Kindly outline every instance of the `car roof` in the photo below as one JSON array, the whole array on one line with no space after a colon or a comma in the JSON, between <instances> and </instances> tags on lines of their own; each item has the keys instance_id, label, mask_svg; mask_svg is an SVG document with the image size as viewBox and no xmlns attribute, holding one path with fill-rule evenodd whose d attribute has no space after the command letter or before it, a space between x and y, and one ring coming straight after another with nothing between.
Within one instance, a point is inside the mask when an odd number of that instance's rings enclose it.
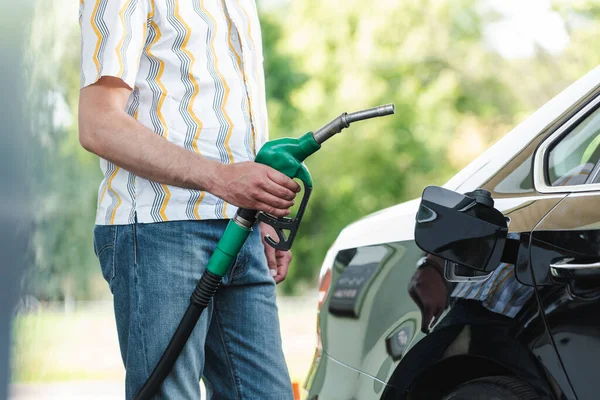
<instances>
[{"instance_id":1,"label":"car roof","mask_svg":"<svg viewBox=\"0 0 600 400\"><path fill-rule=\"evenodd\" d=\"M448 189L464 193L480 187L493 176L517 154L523 149L560 116L587 94L600 84L600 66L592 70L560 93L505 135L487 150L460 171L443 185ZM409 240L414 240L414 219L421 199L414 199L369 215L347 226L340 234L330 249L331 254L343 249L376 244Z\"/></svg>"}]
</instances>

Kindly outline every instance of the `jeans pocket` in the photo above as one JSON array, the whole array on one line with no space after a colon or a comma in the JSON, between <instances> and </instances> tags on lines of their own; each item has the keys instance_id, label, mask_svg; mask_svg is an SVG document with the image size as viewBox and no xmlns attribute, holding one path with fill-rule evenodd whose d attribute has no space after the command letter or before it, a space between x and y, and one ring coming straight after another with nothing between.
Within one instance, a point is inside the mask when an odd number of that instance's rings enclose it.
<instances>
[{"instance_id":1,"label":"jeans pocket","mask_svg":"<svg viewBox=\"0 0 600 400\"><path fill-rule=\"evenodd\" d=\"M94 250L100 264L102 274L104 278L110 286L116 275L115 254L115 249L117 233L117 226L111 225L102 225L104 226L97 225L94 229Z\"/></svg>"}]
</instances>

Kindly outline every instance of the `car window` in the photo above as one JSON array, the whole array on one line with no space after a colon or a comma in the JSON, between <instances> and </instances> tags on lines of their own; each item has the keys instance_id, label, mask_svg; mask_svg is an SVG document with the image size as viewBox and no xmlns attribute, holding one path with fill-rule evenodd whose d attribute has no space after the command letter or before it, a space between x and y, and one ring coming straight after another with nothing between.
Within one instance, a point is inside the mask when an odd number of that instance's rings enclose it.
<instances>
[{"instance_id":1,"label":"car window","mask_svg":"<svg viewBox=\"0 0 600 400\"><path fill-rule=\"evenodd\" d=\"M525 193L532 192L534 187L533 180L532 162L533 154L529 155L522 163L496 185L494 191L498 193Z\"/></svg>"},{"instance_id":2,"label":"car window","mask_svg":"<svg viewBox=\"0 0 600 400\"><path fill-rule=\"evenodd\" d=\"M585 183L594 167L600 158L600 109L597 109L582 122L561 139L552 147L548 155L547 170L547 176L549 183L553 186L565 186L580 185Z\"/></svg>"}]
</instances>

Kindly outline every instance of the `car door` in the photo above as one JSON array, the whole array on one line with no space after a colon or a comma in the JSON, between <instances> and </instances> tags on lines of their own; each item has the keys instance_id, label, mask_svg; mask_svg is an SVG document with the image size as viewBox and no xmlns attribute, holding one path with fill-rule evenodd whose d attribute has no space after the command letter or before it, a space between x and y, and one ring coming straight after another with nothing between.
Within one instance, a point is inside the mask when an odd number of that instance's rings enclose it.
<instances>
[{"instance_id":1,"label":"car door","mask_svg":"<svg viewBox=\"0 0 600 400\"><path fill-rule=\"evenodd\" d=\"M572 386L579 400L598 399L600 388L598 365L600 358L600 162L600 101L596 99L563 127L542 143L536 152L534 163L534 178L536 190L541 193L567 193L566 197L555 206L539 223L531 234L530 251L530 262L539 302L544 314L547 327L559 357Z\"/></svg>"}]
</instances>

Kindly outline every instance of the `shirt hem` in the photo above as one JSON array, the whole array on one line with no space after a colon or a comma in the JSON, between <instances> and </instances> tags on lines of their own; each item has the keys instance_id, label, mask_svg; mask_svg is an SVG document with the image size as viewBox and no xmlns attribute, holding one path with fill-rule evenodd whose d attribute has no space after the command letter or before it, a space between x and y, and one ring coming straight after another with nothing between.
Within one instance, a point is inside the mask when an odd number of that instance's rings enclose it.
<instances>
[{"instance_id":1,"label":"shirt hem","mask_svg":"<svg viewBox=\"0 0 600 400\"><path fill-rule=\"evenodd\" d=\"M191 218L184 212L178 213L165 219L160 216L156 218L151 215L151 207L120 207L112 223L107 223L105 218L107 209L98 209L96 214L95 225L105 226L120 225L131 225L130 216L135 213L137 223L145 224L178 221L190 221L213 220L229 220L236 212L238 208L228 203L227 208L227 217L217 215L214 211L214 205L206 206L200 206L198 210L199 217Z\"/></svg>"}]
</instances>

